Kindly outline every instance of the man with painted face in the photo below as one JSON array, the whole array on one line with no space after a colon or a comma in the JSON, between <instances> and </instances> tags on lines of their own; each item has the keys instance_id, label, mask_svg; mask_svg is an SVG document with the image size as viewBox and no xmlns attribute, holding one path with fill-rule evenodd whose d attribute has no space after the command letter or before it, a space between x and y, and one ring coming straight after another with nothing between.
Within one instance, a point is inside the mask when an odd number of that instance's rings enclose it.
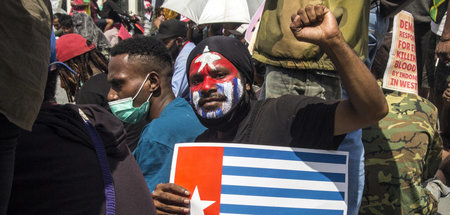
<instances>
[{"instance_id":1,"label":"man with painted face","mask_svg":"<svg viewBox=\"0 0 450 215\"><path fill-rule=\"evenodd\" d=\"M209 129L198 137L196 141L232 142L326 149L337 149L345 134L356 129L364 127L379 120L387 114L387 103L373 76L364 64L347 44L338 28L336 20L328 8L322 5L309 6L304 9L300 9L297 14L293 15L290 27L295 38L300 42L305 41L319 45L332 60L349 95L349 99L336 101L327 101L314 97L288 95L275 99L268 99L264 101L255 101L251 87L253 80L254 69L251 62L251 57L244 45L237 40L227 37L211 37L199 43L189 56L187 66L192 102L196 113L203 124ZM175 184L167 183L158 185L153 193L153 198L159 214L169 213L182 214L189 213L190 191Z\"/></svg>"},{"instance_id":2,"label":"man with painted face","mask_svg":"<svg viewBox=\"0 0 450 215\"><path fill-rule=\"evenodd\" d=\"M181 98L175 98L171 88L171 80L173 69L170 56L164 44L155 38L139 37L121 41L118 45L114 46L111 52L111 59L108 66L108 80L111 84L111 89L108 96L111 111L121 120L128 123L135 123L144 119L150 122L144 129L137 146L133 153L142 171L151 192L158 183L168 182L170 173L174 144L181 142L191 142L205 130L186 100Z\"/></svg>"}]
</instances>

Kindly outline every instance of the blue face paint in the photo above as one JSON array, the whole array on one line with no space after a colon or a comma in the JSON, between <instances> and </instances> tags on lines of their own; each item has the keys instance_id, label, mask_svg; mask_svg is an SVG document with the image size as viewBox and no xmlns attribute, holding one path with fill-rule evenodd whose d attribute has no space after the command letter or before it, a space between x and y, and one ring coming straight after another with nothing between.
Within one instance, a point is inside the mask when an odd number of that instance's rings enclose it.
<instances>
[{"instance_id":1,"label":"blue face paint","mask_svg":"<svg viewBox=\"0 0 450 215\"><path fill-rule=\"evenodd\" d=\"M239 84L238 85L238 80L239 79L235 78L233 80L233 104L235 104L239 101L240 97L239 94L242 94L241 89L238 88Z\"/></svg>"}]
</instances>

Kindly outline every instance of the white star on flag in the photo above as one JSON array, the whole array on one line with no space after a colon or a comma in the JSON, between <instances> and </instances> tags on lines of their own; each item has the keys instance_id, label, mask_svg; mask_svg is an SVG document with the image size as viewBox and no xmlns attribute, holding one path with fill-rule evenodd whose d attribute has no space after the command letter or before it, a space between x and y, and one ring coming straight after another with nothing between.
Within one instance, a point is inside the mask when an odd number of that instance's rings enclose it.
<instances>
[{"instance_id":1,"label":"white star on flag","mask_svg":"<svg viewBox=\"0 0 450 215\"><path fill-rule=\"evenodd\" d=\"M210 53L209 50L208 46L206 46L204 50L202 55L195 60L195 63L201 62L201 66L199 67L198 72L199 72L207 65L212 69L213 69L214 71L215 67L212 63L217 60L220 60L221 58L221 57L215 54Z\"/></svg>"},{"instance_id":2,"label":"white star on flag","mask_svg":"<svg viewBox=\"0 0 450 215\"><path fill-rule=\"evenodd\" d=\"M205 209L215 202L216 201L201 201L199 193L198 188L196 185L194 192L190 201L190 215L204 215L204 211L203 210Z\"/></svg>"}]
</instances>

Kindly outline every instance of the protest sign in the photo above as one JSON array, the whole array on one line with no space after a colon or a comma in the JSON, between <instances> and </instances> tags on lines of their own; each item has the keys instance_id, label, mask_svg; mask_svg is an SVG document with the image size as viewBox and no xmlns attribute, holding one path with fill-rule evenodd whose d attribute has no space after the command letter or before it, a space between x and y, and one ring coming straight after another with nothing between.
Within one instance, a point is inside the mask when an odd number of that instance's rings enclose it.
<instances>
[{"instance_id":1,"label":"protest sign","mask_svg":"<svg viewBox=\"0 0 450 215\"><path fill-rule=\"evenodd\" d=\"M260 23L262 16L263 11L265 4L265 0L264 0L256 12L253 16L246 31L245 36L244 38L249 45L248 44L248 49L251 54L253 54L255 41L256 41L257 35L259 28Z\"/></svg>"},{"instance_id":2,"label":"protest sign","mask_svg":"<svg viewBox=\"0 0 450 215\"><path fill-rule=\"evenodd\" d=\"M418 92L417 70L416 57L416 51L414 29L414 19L412 15L406 11L402 11L394 17L394 22L391 49L390 48L389 58L383 80L383 88L409 93L417 94Z\"/></svg>"},{"instance_id":3,"label":"protest sign","mask_svg":"<svg viewBox=\"0 0 450 215\"><path fill-rule=\"evenodd\" d=\"M348 152L320 150L241 144L207 143L184 143L175 145L170 182L180 185L191 191L191 202L190 207L191 215L203 214L207 215L224 214L310 214L345 215L347 210L347 190Z\"/></svg>"}]
</instances>

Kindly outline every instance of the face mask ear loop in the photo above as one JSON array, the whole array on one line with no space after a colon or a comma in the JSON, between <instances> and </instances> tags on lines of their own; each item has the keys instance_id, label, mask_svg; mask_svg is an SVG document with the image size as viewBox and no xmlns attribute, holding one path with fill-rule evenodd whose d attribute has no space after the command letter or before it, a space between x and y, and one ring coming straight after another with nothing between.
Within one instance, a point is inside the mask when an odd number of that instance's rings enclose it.
<instances>
[{"instance_id":1,"label":"face mask ear loop","mask_svg":"<svg viewBox=\"0 0 450 215\"><path fill-rule=\"evenodd\" d=\"M140 87L138 91L134 97L131 99L133 100L138 96L146 81L150 74L147 74L147 75Z\"/></svg>"},{"instance_id":2,"label":"face mask ear loop","mask_svg":"<svg viewBox=\"0 0 450 215\"><path fill-rule=\"evenodd\" d=\"M149 100L152 96L153 92L151 92L147 100L148 103Z\"/></svg>"}]
</instances>

